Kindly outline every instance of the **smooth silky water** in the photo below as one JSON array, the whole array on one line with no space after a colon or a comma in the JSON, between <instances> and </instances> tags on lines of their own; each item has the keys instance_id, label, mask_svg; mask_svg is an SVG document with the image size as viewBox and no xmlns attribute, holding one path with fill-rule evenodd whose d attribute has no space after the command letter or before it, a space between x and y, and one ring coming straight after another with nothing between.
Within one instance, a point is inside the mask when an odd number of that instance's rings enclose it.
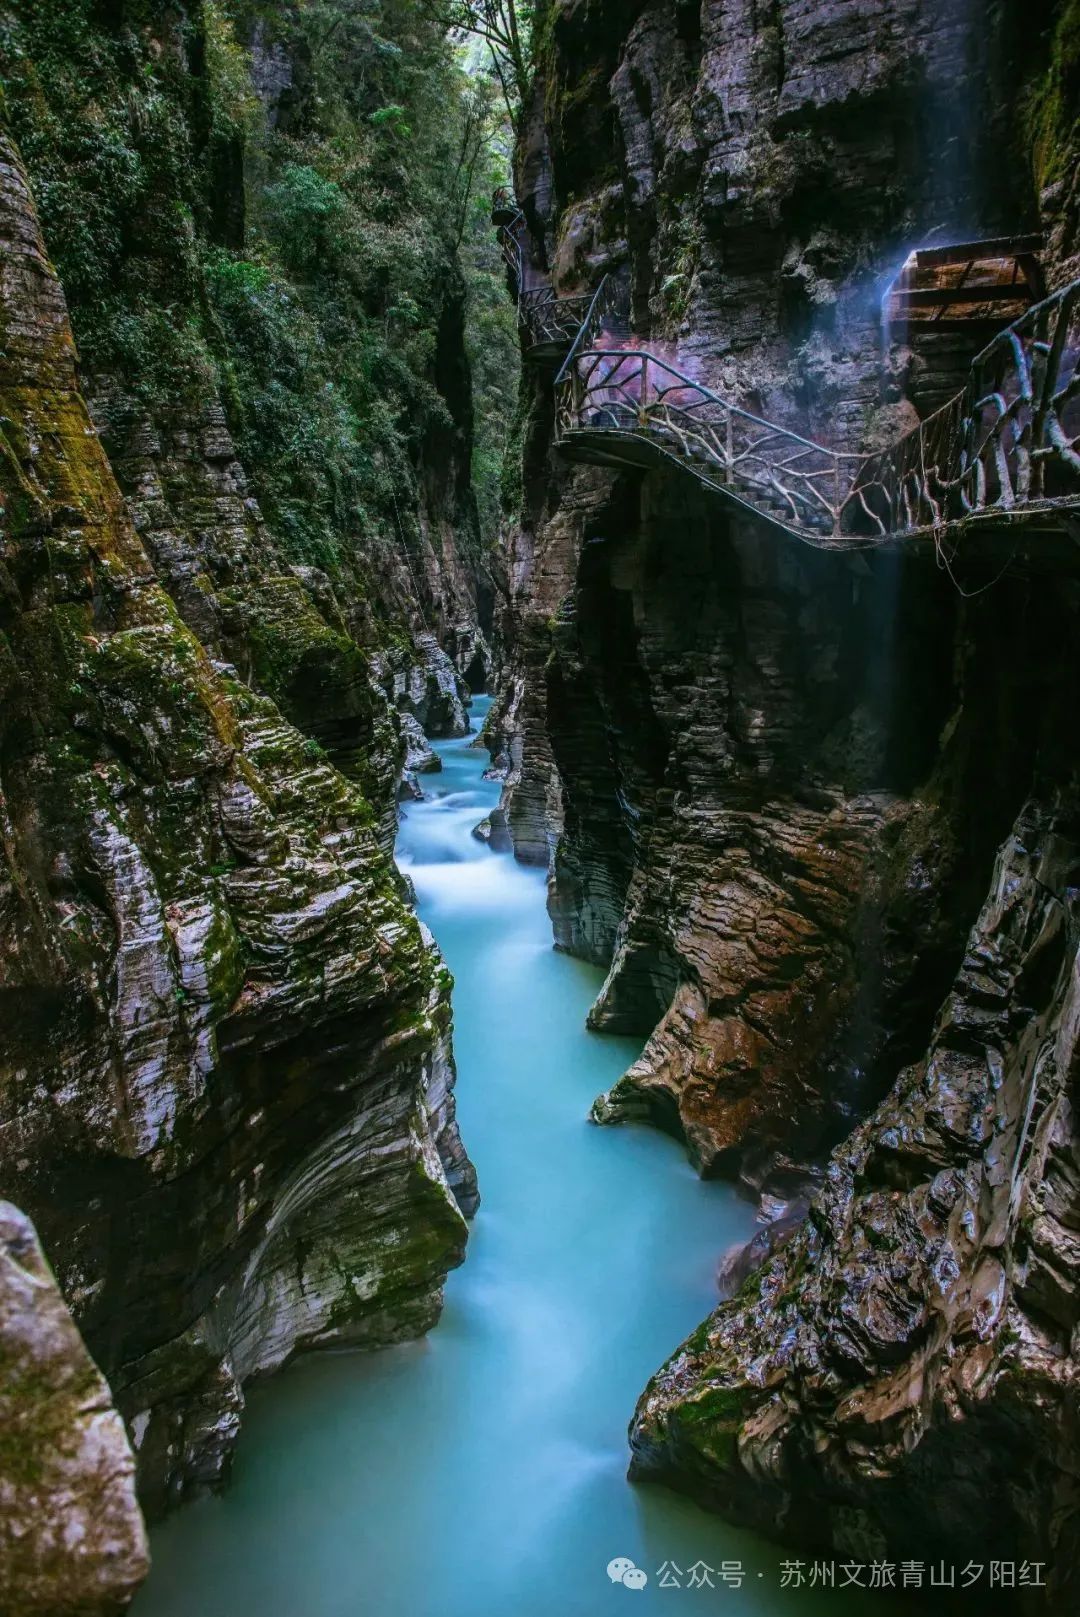
<instances>
[{"instance_id":1,"label":"smooth silky water","mask_svg":"<svg viewBox=\"0 0 1080 1617\"><path fill-rule=\"evenodd\" d=\"M782 1586L781 1552L660 1487L628 1484L626 1425L648 1376L714 1305L717 1256L754 1230L753 1210L727 1186L699 1182L676 1143L647 1127L596 1128L586 1120L590 1102L635 1058L635 1043L586 1033L585 1016L602 976L552 949L543 875L492 852L470 833L498 801L499 786L480 779L488 757L467 738L438 745L444 772L424 778L426 799L405 809L397 853L453 974L459 1118L483 1196L464 1267L450 1277L443 1320L425 1341L370 1354L313 1354L251 1393L230 1489L177 1513L153 1534L153 1573L134 1607L136 1617L564 1617L713 1610L739 1615L880 1611L880 1595ZM743 1562L744 1584L688 1587L691 1566ZM630 1557L649 1577L642 1591L609 1582L604 1569L615 1556ZM660 1587L658 1573L665 1561L682 1569L682 1588ZM482 721L489 699L477 698L472 717Z\"/></svg>"}]
</instances>

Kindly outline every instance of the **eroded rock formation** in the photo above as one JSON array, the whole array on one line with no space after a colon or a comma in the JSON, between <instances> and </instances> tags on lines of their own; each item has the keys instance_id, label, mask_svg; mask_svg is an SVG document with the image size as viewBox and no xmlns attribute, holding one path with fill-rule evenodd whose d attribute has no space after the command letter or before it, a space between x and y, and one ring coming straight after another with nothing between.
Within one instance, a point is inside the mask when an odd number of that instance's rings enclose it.
<instances>
[{"instance_id":1,"label":"eroded rock formation","mask_svg":"<svg viewBox=\"0 0 1080 1617\"><path fill-rule=\"evenodd\" d=\"M1073 1603L1080 1578L1078 1439L1080 1365L1075 1350L1080 1313L1080 1148L1077 1135L1080 936L1076 906L1080 823L1075 790L1025 807L995 860L990 890L924 1057L901 1074L887 1100L833 1153L824 1187L798 1237L695 1335L653 1380L640 1403L632 1433L635 1474L668 1476L736 1517L818 1549L898 1560L917 1552L927 1562L1042 1561L1053 1611Z\"/></svg>"},{"instance_id":2,"label":"eroded rock formation","mask_svg":"<svg viewBox=\"0 0 1080 1617\"><path fill-rule=\"evenodd\" d=\"M522 516L510 563L512 671L488 730L510 761L502 812L520 859L550 864L556 942L609 968L592 1025L648 1038L642 1057L593 1113L600 1121L645 1117L683 1138L697 1166L786 1194L804 1188L807 1163L829 1164L807 1226L674 1359L646 1394L634 1427L635 1465L769 1530L850 1551L987 1548L985 1496L1000 1496L1001 1552L1054 1563L1058 1600L1075 1572L1067 1522L1075 1511L1076 1284L1071 977L1075 960L1070 869L1075 766L1067 741L1076 700L1077 576L1065 542L1041 554L989 529L963 540L950 572L932 546L848 556L807 548L673 473L570 468L553 453L552 371L534 367L523 410ZM1022 29L1009 11L923 4L576 3L548 9L537 90L518 143L517 182L533 262L563 295L594 287L605 272L621 290L635 340L749 409L840 448L870 450L899 436L967 364L964 332L912 341L880 327L880 292L913 244L1044 227L1049 284L1075 273L1069 166L1069 6L1046 6Z\"/></svg>"},{"instance_id":3,"label":"eroded rock formation","mask_svg":"<svg viewBox=\"0 0 1080 1617\"><path fill-rule=\"evenodd\" d=\"M4 536L0 568L0 662L4 854L0 890L3 1186L33 1213L67 1301L130 1426L148 1510L222 1478L239 1427L243 1382L305 1346L384 1343L425 1330L438 1314L445 1271L461 1260L476 1185L454 1124L447 973L402 898L380 843L380 809L223 656L210 631L204 645L156 573L79 391L65 301L44 249L25 172L7 137L0 154L0 309ZM243 544L245 588L234 596L236 612L251 614L249 642L279 633L295 646L314 613L292 575L273 576L264 551ZM301 655L340 664L351 643L318 617ZM238 508L224 442L205 454L224 471L225 488L207 495L218 516ZM380 789L392 801L396 759Z\"/></svg>"},{"instance_id":4,"label":"eroded rock formation","mask_svg":"<svg viewBox=\"0 0 1080 1617\"><path fill-rule=\"evenodd\" d=\"M49 1269L30 1221L9 1203L0 1201L0 1504L0 1604L9 1617L108 1617L124 1608L149 1568L146 1536L135 1494L134 1463L122 1420L113 1407L105 1381L88 1356Z\"/></svg>"}]
</instances>

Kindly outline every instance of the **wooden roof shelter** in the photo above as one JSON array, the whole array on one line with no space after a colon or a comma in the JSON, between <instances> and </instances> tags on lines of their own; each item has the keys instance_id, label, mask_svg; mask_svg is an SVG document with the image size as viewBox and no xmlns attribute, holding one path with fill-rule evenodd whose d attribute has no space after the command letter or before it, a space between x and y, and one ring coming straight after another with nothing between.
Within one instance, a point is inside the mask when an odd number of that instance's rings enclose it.
<instances>
[{"instance_id":1,"label":"wooden roof shelter","mask_svg":"<svg viewBox=\"0 0 1080 1617\"><path fill-rule=\"evenodd\" d=\"M883 296L883 321L887 326L932 327L941 330L985 324L1001 327L1014 321L1047 295L1038 256L1043 240L1035 234L915 249Z\"/></svg>"}]
</instances>

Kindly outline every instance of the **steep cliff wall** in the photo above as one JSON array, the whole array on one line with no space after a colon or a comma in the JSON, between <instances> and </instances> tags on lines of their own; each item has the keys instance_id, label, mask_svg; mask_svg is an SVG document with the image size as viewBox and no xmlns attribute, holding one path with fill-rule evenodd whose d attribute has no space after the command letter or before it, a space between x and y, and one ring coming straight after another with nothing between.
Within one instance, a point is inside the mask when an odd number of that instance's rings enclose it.
<instances>
[{"instance_id":1,"label":"steep cliff wall","mask_svg":"<svg viewBox=\"0 0 1080 1617\"><path fill-rule=\"evenodd\" d=\"M95 363L92 332L87 365L106 432L99 436L81 393L64 294L44 248L26 170L6 133L0 160L0 405L3 525L0 558L0 744L4 848L0 879L0 1131L4 1190L31 1212L85 1340L110 1382L135 1442L142 1498L151 1511L223 1476L240 1421L243 1382L305 1346L387 1342L425 1330L437 1317L445 1271L461 1260L476 1185L454 1124L447 973L403 900L383 848L401 748L388 707L368 672L382 642L359 644L324 579L307 577L259 511L206 384L184 393L175 410L146 409L121 444L113 413L121 387L139 378ZM133 325L165 333L167 305L150 256L140 267L115 248L130 280ZM58 219L84 224L86 249L117 246L75 165ZM157 58L154 35L125 18L115 38L103 21L100 49ZM142 133L170 109L145 73L128 111ZM181 198L155 196L147 221L189 231ZM38 83L21 116L48 131L61 116ZM24 81L31 61L7 14L4 40ZM142 181L161 145L149 137L131 172ZM95 152L109 152L107 106L99 102ZM61 29L45 65L71 65ZM338 583L358 576L359 554L337 570ZM55 210L58 174L38 172ZM88 140L86 104L68 130ZM102 444L116 451L123 493Z\"/></svg>"},{"instance_id":2,"label":"steep cliff wall","mask_svg":"<svg viewBox=\"0 0 1080 1617\"><path fill-rule=\"evenodd\" d=\"M666 1477L732 1515L801 1544L854 1557L966 1564L1041 1562L1029 1609L1068 1610L1080 1586L1078 1465L1080 1154L1077 1129L1078 1063L1077 795L1074 787L1026 804L995 860L989 892L924 1057L901 1075L888 1098L831 1158L824 1188L792 1243L688 1341L648 1386L632 1430L635 1474Z\"/></svg>"},{"instance_id":3,"label":"steep cliff wall","mask_svg":"<svg viewBox=\"0 0 1080 1617\"><path fill-rule=\"evenodd\" d=\"M512 763L503 810L520 858L554 863L557 941L612 967L593 1019L600 1026L658 1033L607 1112L644 1111L683 1130L703 1168L835 1138L916 1047L951 979L996 845L1017 809L1032 752L1028 730L1009 741L1011 692L999 690L990 638L965 714L1018 752L1016 768L982 786L976 740L959 740L939 759L938 733L961 699L957 602L945 576L895 558L846 561L800 554L676 480L563 468L551 457L551 374L534 367L525 418L522 521L511 566L516 669L494 729ZM914 242L1034 224L1040 204L1031 160L1000 165L1000 152L1023 150L1018 37L1006 9L986 16L959 1L947 7L684 5L552 5L542 28L540 78L518 152L519 192L532 227L529 249L563 293L594 284L604 271L622 285L636 334L747 407L845 448L873 448L910 426L935 350L882 342L880 291ZM980 588L1003 562L964 557L963 588ZM963 825L973 789L986 807L974 838ZM925 867L925 901L912 900L909 863ZM881 954L872 983L852 962ZM1055 680L1052 658L1033 679Z\"/></svg>"},{"instance_id":4,"label":"steep cliff wall","mask_svg":"<svg viewBox=\"0 0 1080 1617\"><path fill-rule=\"evenodd\" d=\"M741 1171L754 1184L840 1138L919 1050L954 971L997 846L1016 812L1040 745L1053 746L1066 667L1057 637L1072 631L1036 578L963 604L938 569L889 555L845 559L712 513L709 496L658 481L590 516L573 611L557 618L547 686L548 726L563 785L565 829L555 860L555 938L566 947L612 965L591 1017L596 1027L652 1034L638 1063L597 1109L601 1117L646 1116L681 1133L703 1171ZM1026 672L1021 690L1000 649L1007 636Z\"/></svg>"},{"instance_id":5,"label":"steep cliff wall","mask_svg":"<svg viewBox=\"0 0 1080 1617\"><path fill-rule=\"evenodd\" d=\"M441 692L486 651L478 608L490 595L470 479L473 407L466 343L466 289L453 247L464 198L432 191L457 158L456 80L438 29L412 26L410 7L390 7L380 26L328 7L199 4L178 7L8 6L0 16L9 118L38 195L46 237L69 303L90 410L152 561L193 630L253 680L362 787L379 812L385 843L392 832L393 759L400 745L381 693L437 733L461 731L463 685L448 707ZM443 94L449 115L437 120L430 98Z\"/></svg>"},{"instance_id":6,"label":"steep cliff wall","mask_svg":"<svg viewBox=\"0 0 1080 1617\"><path fill-rule=\"evenodd\" d=\"M919 1533L987 1548L978 1490L995 1469L1003 1426L1014 1442L1002 1532L1018 1553L1057 1562L1062 1588L1072 1571L1058 1520L1071 1509L1075 1437L1055 1446L1058 1470L1042 1478L1036 1458L1076 1398L1074 1210L1057 1174L1071 1184L1070 1054L1063 1044L1052 1139L1032 1151L1026 1116L1037 1062L1018 1029L1052 1040L1069 1021L1069 879L1038 886L1045 829L1068 821L1076 770L1065 741L1076 699L1076 569L988 534L964 545L950 575L929 548L849 556L816 552L731 509L676 472L620 473L564 465L552 451L551 375L534 368L523 408L522 516L511 559L513 675L491 729L511 763L502 812L520 858L550 863L556 941L610 968L592 1023L649 1036L642 1058L594 1111L599 1120L645 1117L683 1137L698 1167L790 1194L842 1139L801 1242L703 1328L644 1399L635 1430L636 1464L762 1525L842 1547L854 1511L863 1542L919 1553ZM535 99L523 122L516 173L534 260L566 294L615 278L638 339L745 407L843 449L890 443L957 364L955 342L909 344L881 330L880 292L913 245L1045 227L1051 284L1072 273L1068 7L1035 8L1022 29L1011 8L882 0L882 4L561 3L545 8ZM912 1073L937 1073L983 944L1000 922L1006 963L976 1015L995 1055L965 1047L964 1120L951 1082L942 1100L951 1145L893 1179L884 1169L863 1180L864 1158L893 1150L898 1116L917 1132ZM1025 847L1031 905L1049 904L1061 950L1035 996L1009 942L1010 835ZM968 1246L929 1226L940 1171L959 1174L981 1208ZM983 1189L989 1138L996 1163L1026 1140L1003 1207ZM1061 1278L1049 1311L1026 1277L1045 1260ZM991 1323L972 1302L992 1272L1001 1281ZM944 1434L953 1420L969 1479L951 1504L961 1465ZM1059 1230L1031 1230L1051 1203ZM1017 1072L1005 1098L997 1075L1013 1061ZM923 1491L906 1533L903 1502Z\"/></svg>"}]
</instances>

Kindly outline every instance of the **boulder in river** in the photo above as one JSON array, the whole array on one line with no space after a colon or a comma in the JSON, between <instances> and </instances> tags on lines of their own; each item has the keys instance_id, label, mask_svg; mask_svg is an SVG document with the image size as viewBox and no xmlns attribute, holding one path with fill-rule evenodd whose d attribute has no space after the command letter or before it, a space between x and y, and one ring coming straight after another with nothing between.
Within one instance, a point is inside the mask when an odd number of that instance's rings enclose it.
<instances>
[{"instance_id":1,"label":"boulder in river","mask_svg":"<svg viewBox=\"0 0 1080 1617\"><path fill-rule=\"evenodd\" d=\"M432 747L418 720L411 713L401 713L400 718L402 731L406 741L405 772L413 774L441 772L442 761Z\"/></svg>"}]
</instances>

